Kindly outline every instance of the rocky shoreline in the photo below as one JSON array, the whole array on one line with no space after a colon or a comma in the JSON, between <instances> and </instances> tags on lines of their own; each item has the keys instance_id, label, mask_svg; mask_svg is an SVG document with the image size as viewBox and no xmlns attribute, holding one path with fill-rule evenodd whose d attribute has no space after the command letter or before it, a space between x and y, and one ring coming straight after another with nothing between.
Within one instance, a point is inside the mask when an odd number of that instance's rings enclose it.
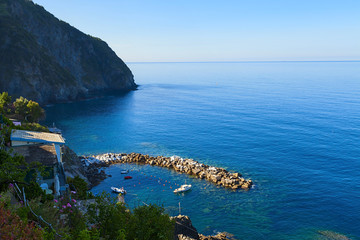
<instances>
[{"instance_id":1,"label":"rocky shoreline","mask_svg":"<svg viewBox=\"0 0 360 240\"><path fill-rule=\"evenodd\" d=\"M191 221L189 217L184 215L179 215L170 219L176 220L175 221L174 240L234 240L233 235L225 232L216 234L217 235L211 236L206 236L202 234L199 234L195 227L193 226Z\"/></svg>"},{"instance_id":2,"label":"rocky shoreline","mask_svg":"<svg viewBox=\"0 0 360 240\"><path fill-rule=\"evenodd\" d=\"M251 188L253 184L252 180L246 179L239 173L231 173L223 168L219 168L203 164L193 160L194 159L186 159L176 156L169 157L159 156L155 157L138 153L132 153L128 154L124 153L107 153L94 156L83 156L79 157L86 170L86 175L91 175L91 185L94 186L107 177L104 171L98 169L115 164L130 163L145 164L162 167L174 170L181 173L185 173L201 179L205 179L217 185L233 189L233 190L242 189L247 190Z\"/></svg>"}]
</instances>

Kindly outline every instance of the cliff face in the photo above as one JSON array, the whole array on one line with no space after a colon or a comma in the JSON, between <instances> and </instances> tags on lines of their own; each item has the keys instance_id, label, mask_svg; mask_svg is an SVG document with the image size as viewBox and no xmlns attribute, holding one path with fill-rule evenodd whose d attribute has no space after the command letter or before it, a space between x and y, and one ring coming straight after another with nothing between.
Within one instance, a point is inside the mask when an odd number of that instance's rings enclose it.
<instances>
[{"instance_id":1,"label":"cliff face","mask_svg":"<svg viewBox=\"0 0 360 240\"><path fill-rule=\"evenodd\" d=\"M58 19L41 7L28 0L0 0L0 91L8 91L10 95L27 97L42 103L65 101L81 98L85 98L108 90L117 91L123 91L132 90L136 88L132 73L126 65L110 48L104 41L85 34L66 23Z\"/></svg>"}]
</instances>

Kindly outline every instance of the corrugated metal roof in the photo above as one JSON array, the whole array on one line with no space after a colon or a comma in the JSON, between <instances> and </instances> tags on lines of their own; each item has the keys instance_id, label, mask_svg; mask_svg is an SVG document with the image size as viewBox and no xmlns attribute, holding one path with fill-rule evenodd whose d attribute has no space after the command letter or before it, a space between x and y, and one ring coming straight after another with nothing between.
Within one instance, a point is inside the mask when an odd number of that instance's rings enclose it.
<instances>
[{"instance_id":1,"label":"corrugated metal roof","mask_svg":"<svg viewBox=\"0 0 360 240\"><path fill-rule=\"evenodd\" d=\"M36 142L41 143L52 143L65 144L65 140L63 139L61 135L52 133L43 132L39 132L22 130L12 130L11 136L11 140L14 141Z\"/></svg>"}]
</instances>

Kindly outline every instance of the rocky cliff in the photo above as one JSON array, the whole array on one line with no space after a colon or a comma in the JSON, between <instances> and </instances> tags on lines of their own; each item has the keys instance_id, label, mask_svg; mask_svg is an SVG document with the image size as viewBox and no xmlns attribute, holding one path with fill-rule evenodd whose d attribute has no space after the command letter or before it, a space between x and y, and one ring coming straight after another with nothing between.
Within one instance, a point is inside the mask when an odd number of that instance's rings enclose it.
<instances>
[{"instance_id":1,"label":"rocky cliff","mask_svg":"<svg viewBox=\"0 0 360 240\"><path fill-rule=\"evenodd\" d=\"M26 97L42 103L65 101L97 95L105 91L123 91L132 90L136 88L132 73L126 65L110 48L105 42L99 39L85 34L66 23L56 18L42 7L28 0L0 0L0 91L8 91L10 95Z\"/></svg>"}]
</instances>

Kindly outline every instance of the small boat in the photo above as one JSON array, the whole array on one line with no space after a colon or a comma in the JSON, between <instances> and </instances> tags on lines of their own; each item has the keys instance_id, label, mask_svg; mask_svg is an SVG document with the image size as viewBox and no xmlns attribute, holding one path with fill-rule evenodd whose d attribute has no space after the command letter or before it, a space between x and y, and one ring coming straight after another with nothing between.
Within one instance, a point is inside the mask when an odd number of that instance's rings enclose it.
<instances>
[{"instance_id":1,"label":"small boat","mask_svg":"<svg viewBox=\"0 0 360 240\"><path fill-rule=\"evenodd\" d=\"M129 170L121 170L121 174L125 174L129 173Z\"/></svg>"},{"instance_id":2,"label":"small boat","mask_svg":"<svg viewBox=\"0 0 360 240\"><path fill-rule=\"evenodd\" d=\"M124 179L132 179L132 177L130 176L125 176Z\"/></svg>"},{"instance_id":3,"label":"small boat","mask_svg":"<svg viewBox=\"0 0 360 240\"><path fill-rule=\"evenodd\" d=\"M174 194L175 193L185 192L191 189L192 185L191 185L183 184L185 185L181 185L181 187L174 190Z\"/></svg>"},{"instance_id":4,"label":"small boat","mask_svg":"<svg viewBox=\"0 0 360 240\"><path fill-rule=\"evenodd\" d=\"M123 188L111 187L112 191L116 193L126 194L126 190L122 187Z\"/></svg>"}]
</instances>

